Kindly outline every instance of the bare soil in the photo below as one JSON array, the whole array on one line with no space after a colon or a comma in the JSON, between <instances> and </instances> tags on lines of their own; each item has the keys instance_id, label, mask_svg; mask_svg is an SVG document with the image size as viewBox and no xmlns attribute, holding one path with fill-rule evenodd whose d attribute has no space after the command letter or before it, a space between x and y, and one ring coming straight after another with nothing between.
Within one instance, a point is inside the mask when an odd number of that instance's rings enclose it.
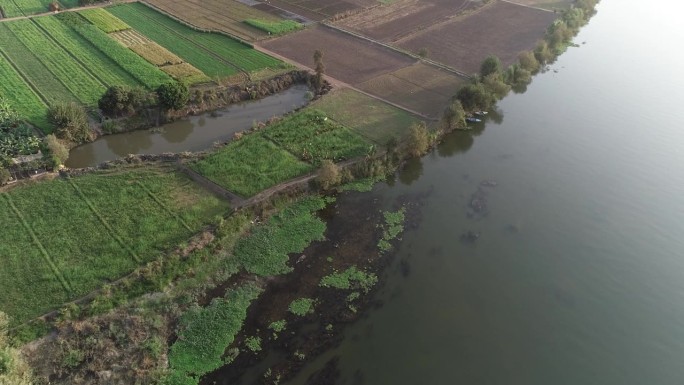
<instances>
[{"instance_id":1,"label":"bare soil","mask_svg":"<svg viewBox=\"0 0 684 385\"><path fill-rule=\"evenodd\" d=\"M436 60L468 73L476 73L482 61L489 55L497 55L505 66L509 65L516 61L518 53L532 49L543 36L547 28L557 16L555 13L500 1L464 17L459 17L400 40L396 43L403 48L417 53L423 49L427 49L429 58Z\"/></svg>"},{"instance_id":2,"label":"bare soil","mask_svg":"<svg viewBox=\"0 0 684 385\"><path fill-rule=\"evenodd\" d=\"M323 26L317 26L308 29L263 43L265 48L287 58L310 68L314 67L313 56L314 50L321 50L324 54L323 61L326 67L326 74L347 83L354 84L363 82L386 73L392 72L398 69L414 63L415 59L383 47Z\"/></svg>"},{"instance_id":3,"label":"bare soil","mask_svg":"<svg viewBox=\"0 0 684 385\"><path fill-rule=\"evenodd\" d=\"M336 24L344 29L349 29L374 39L386 42L390 42L427 27L437 22L445 20L461 12L478 7L481 2L466 0L398 0L393 3L373 8L341 20Z\"/></svg>"}]
</instances>

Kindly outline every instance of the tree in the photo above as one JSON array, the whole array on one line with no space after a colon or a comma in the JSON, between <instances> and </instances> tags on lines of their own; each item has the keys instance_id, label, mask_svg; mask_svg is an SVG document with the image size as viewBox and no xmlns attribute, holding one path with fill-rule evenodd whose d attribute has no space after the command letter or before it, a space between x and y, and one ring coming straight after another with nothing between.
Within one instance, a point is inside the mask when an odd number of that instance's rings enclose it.
<instances>
[{"instance_id":1,"label":"tree","mask_svg":"<svg viewBox=\"0 0 684 385\"><path fill-rule=\"evenodd\" d=\"M483 78L482 83L487 91L491 96L495 98L491 104L493 104L497 99L501 99L506 96L511 89L511 87L503 81L502 75L499 73L493 73Z\"/></svg>"},{"instance_id":2,"label":"tree","mask_svg":"<svg viewBox=\"0 0 684 385\"><path fill-rule=\"evenodd\" d=\"M486 90L482 83L472 83L460 88L455 98L460 101L463 107L466 111L483 110L487 110L496 102L496 98Z\"/></svg>"},{"instance_id":3,"label":"tree","mask_svg":"<svg viewBox=\"0 0 684 385\"><path fill-rule=\"evenodd\" d=\"M424 154L427 150L429 146L429 136L426 124L423 122L411 125L409 135L407 139L406 148L407 154L414 157L418 157Z\"/></svg>"},{"instance_id":4,"label":"tree","mask_svg":"<svg viewBox=\"0 0 684 385\"><path fill-rule=\"evenodd\" d=\"M526 70L532 73L534 73L539 70L540 64L533 52L526 51L519 54L518 58L521 68Z\"/></svg>"},{"instance_id":5,"label":"tree","mask_svg":"<svg viewBox=\"0 0 684 385\"><path fill-rule=\"evenodd\" d=\"M314 87L316 92L320 92L323 86L323 78L325 71L325 67L323 63L323 52L319 50L315 50L313 57L314 61L314 68L315 72L314 81Z\"/></svg>"},{"instance_id":6,"label":"tree","mask_svg":"<svg viewBox=\"0 0 684 385\"><path fill-rule=\"evenodd\" d=\"M63 164L67 160L69 156L69 152L67 148L59 141L55 135L50 134L45 137L44 142L45 146L48 150L52 160L53 160L53 166L57 166Z\"/></svg>"},{"instance_id":7,"label":"tree","mask_svg":"<svg viewBox=\"0 0 684 385\"><path fill-rule=\"evenodd\" d=\"M323 190L327 190L341 182L341 174L338 166L332 161L328 159L322 161L320 170L317 177L317 181L319 185Z\"/></svg>"},{"instance_id":8,"label":"tree","mask_svg":"<svg viewBox=\"0 0 684 385\"><path fill-rule=\"evenodd\" d=\"M116 117L124 115L129 115L135 112L137 109L150 103L150 98L147 91L140 87L132 87L116 85L108 88L98 102L98 106L103 113L110 117Z\"/></svg>"},{"instance_id":9,"label":"tree","mask_svg":"<svg viewBox=\"0 0 684 385\"><path fill-rule=\"evenodd\" d=\"M540 41L537 45L534 51L534 55L538 62L542 65L546 64L550 62L554 59L554 55L546 41Z\"/></svg>"},{"instance_id":10,"label":"tree","mask_svg":"<svg viewBox=\"0 0 684 385\"><path fill-rule=\"evenodd\" d=\"M498 57L493 55L489 56L482 62L480 70L480 76L483 78L493 74L501 72L502 67L501 62Z\"/></svg>"},{"instance_id":11,"label":"tree","mask_svg":"<svg viewBox=\"0 0 684 385\"><path fill-rule=\"evenodd\" d=\"M160 85L157 89L157 94L160 105L166 109L178 110L185 107L189 99L190 93L188 88L185 84L178 82L171 82Z\"/></svg>"},{"instance_id":12,"label":"tree","mask_svg":"<svg viewBox=\"0 0 684 385\"><path fill-rule=\"evenodd\" d=\"M465 116L466 116L464 108L459 100L454 100L447 108L444 113L444 119L446 126L447 130L451 130L466 127Z\"/></svg>"},{"instance_id":13,"label":"tree","mask_svg":"<svg viewBox=\"0 0 684 385\"><path fill-rule=\"evenodd\" d=\"M92 136L86 112L82 106L72 102L70 103L60 103L50 106L48 113L48 120L56 127L55 131L55 135L59 138L69 141L79 143L87 142L92 140Z\"/></svg>"}]
</instances>

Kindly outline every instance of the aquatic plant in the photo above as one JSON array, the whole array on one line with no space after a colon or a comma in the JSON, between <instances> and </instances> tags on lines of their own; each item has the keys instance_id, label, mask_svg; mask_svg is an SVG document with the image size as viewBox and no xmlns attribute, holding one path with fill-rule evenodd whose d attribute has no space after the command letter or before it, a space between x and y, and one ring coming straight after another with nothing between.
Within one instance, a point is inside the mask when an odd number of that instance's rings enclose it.
<instances>
[{"instance_id":1,"label":"aquatic plant","mask_svg":"<svg viewBox=\"0 0 684 385\"><path fill-rule=\"evenodd\" d=\"M295 300L290 303L289 307L289 311L294 314L300 316L304 316L312 312L313 312L314 300L309 298L301 298Z\"/></svg>"}]
</instances>

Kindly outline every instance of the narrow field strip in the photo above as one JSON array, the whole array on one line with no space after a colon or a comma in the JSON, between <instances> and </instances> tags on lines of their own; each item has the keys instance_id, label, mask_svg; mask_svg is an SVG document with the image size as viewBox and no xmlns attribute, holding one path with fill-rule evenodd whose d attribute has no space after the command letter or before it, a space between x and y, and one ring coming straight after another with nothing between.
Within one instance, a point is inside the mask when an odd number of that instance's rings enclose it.
<instances>
[{"instance_id":1,"label":"narrow field strip","mask_svg":"<svg viewBox=\"0 0 684 385\"><path fill-rule=\"evenodd\" d=\"M130 254L134 261L141 263L141 258L131 249L128 246L115 231L112 227L102 216L92 203L85 195L82 191L71 178L67 178L69 183L79 195L86 204L91 211L98 219L107 230L110 234L120 245L120 246Z\"/></svg>"},{"instance_id":2,"label":"narrow field strip","mask_svg":"<svg viewBox=\"0 0 684 385\"><path fill-rule=\"evenodd\" d=\"M150 198L156 202L159 206L171 216L177 220L189 231L194 231L183 219L170 209L150 191L140 180L135 183L140 186L147 194Z\"/></svg>"},{"instance_id":3,"label":"narrow field strip","mask_svg":"<svg viewBox=\"0 0 684 385\"><path fill-rule=\"evenodd\" d=\"M21 10L13 0L0 0L0 7L1 7L6 18L10 18L14 17L23 16L23 14Z\"/></svg>"},{"instance_id":4,"label":"narrow field strip","mask_svg":"<svg viewBox=\"0 0 684 385\"><path fill-rule=\"evenodd\" d=\"M0 52L0 94L7 98L20 115L39 128L46 134L51 132L51 126L47 120L47 106L41 98L23 78L6 58L2 52Z\"/></svg>"},{"instance_id":5,"label":"narrow field strip","mask_svg":"<svg viewBox=\"0 0 684 385\"><path fill-rule=\"evenodd\" d=\"M88 70L94 76L107 86L116 85L126 85L137 86L142 85L138 80L90 43L90 42L56 18L52 16L48 16L31 19L59 44L64 50L68 52Z\"/></svg>"},{"instance_id":6,"label":"narrow field strip","mask_svg":"<svg viewBox=\"0 0 684 385\"><path fill-rule=\"evenodd\" d=\"M77 102L76 97L55 77L51 73L47 67L23 44L14 35L8 27L9 23L0 23L0 49L22 74L25 76L29 83L35 87L48 103L63 102Z\"/></svg>"},{"instance_id":7,"label":"narrow field strip","mask_svg":"<svg viewBox=\"0 0 684 385\"><path fill-rule=\"evenodd\" d=\"M108 12L105 9L100 8L88 9L77 12L94 25L105 32L108 33L116 32L130 29L131 27L124 22Z\"/></svg>"},{"instance_id":8,"label":"narrow field strip","mask_svg":"<svg viewBox=\"0 0 684 385\"><path fill-rule=\"evenodd\" d=\"M91 75L72 57L46 35L30 20L18 20L8 23L8 27L23 44L32 51L35 55L50 71L56 77L73 93L80 102L90 106L95 105L106 89L102 83Z\"/></svg>"},{"instance_id":9,"label":"narrow field strip","mask_svg":"<svg viewBox=\"0 0 684 385\"><path fill-rule=\"evenodd\" d=\"M33 230L14 203L9 195L2 193L4 199L17 217L31 238L35 246L40 250L45 262L50 268L63 287L67 292L71 293L73 289L54 262L49 254L34 232Z\"/></svg>"}]
</instances>

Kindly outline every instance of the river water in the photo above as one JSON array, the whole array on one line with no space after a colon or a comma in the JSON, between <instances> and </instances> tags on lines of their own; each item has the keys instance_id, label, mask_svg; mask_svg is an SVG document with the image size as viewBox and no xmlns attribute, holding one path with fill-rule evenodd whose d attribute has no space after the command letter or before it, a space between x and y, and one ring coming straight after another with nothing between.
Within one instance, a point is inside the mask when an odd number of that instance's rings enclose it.
<instances>
[{"instance_id":1,"label":"river water","mask_svg":"<svg viewBox=\"0 0 684 385\"><path fill-rule=\"evenodd\" d=\"M509 96L498 104L502 119L488 121L481 130L451 135L435 152L411 164L392 186L380 183L369 197L391 202L401 194L431 191L419 229L407 232L377 298L385 304L346 329L343 344L311 362L290 384L306 384L306 379L333 357L339 357L340 376L335 384L404 384L645 385L679 385L684 383L684 129L684 55L678 47L684 39L683 6L677 1L602 0L595 16L574 40L581 47L569 49L546 73L536 76L526 93ZM467 218L468 204L479 188L489 211L488 216ZM481 232L480 240L472 244L458 240L465 231ZM496 180L496 187L480 187L482 180ZM407 277L401 272L400 261L411 269Z\"/></svg>"},{"instance_id":2,"label":"river water","mask_svg":"<svg viewBox=\"0 0 684 385\"><path fill-rule=\"evenodd\" d=\"M231 139L234 133L251 128L254 122L265 121L275 116L280 116L308 103L306 96L308 89L305 85L296 85L282 92L257 100L232 105L216 111L212 114L204 114L175 121L151 130L141 130L112 135L106 135L93 142L82 145L71 150L66 166L72 168L95 166L105 161L114 160L132 154L160 154L166 152L200 151L210 148L215 142L224 142Z\"/></svg>"}]
</instances>

